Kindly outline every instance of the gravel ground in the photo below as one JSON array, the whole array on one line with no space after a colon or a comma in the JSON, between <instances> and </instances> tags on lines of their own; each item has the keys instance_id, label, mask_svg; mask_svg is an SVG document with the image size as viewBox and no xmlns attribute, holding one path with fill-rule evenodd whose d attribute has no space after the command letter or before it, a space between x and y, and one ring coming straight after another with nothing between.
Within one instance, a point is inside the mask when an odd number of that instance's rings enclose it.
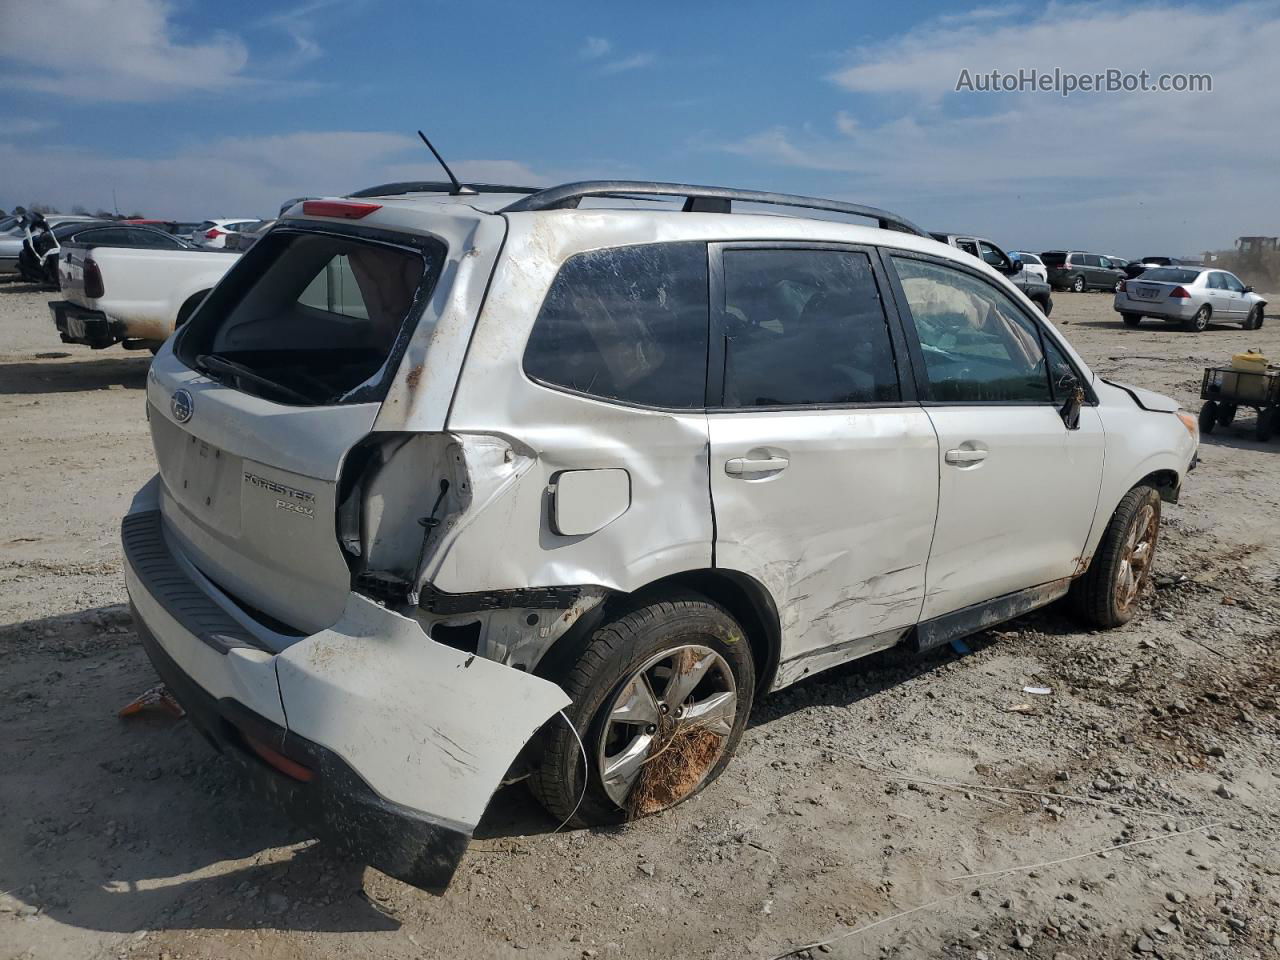
<instances>
[{"instance_id":1,"label":"gravel ground","mask_svg":"<svg viewBox=\"0 0 1280 960\"><path fill-rule=\"evenodd\" d=\"M132 491L153 471L141 391L150 355L61 346L51 328L43 295L20 285L0 286L0 474L5 506L0 528L0 833L0 958L445 957L768 957L837 936L812 957L1100 958L1138 956L1203 958L1280 957L1280 808L1278 776L1280 446L1251 440L1252 418L1208 438L1180 505L1167 508L1154 585L1139 619L1115 633L1083 632L1054 607L971 639L972 652L912 660L892 652L812 679L760 703L736 760L719 782L679 809L620 829L557 833L519 785L500 792L449 893L436 898L335 857L241 793L232 772L184 722L116 719L116 709L155 682L124 609L116 528ZM1253 333L1223 328L1195 336L1155 326L1124 329L1103 294L1059 295L1055 319L1098 372L1168 393L1196 408L1200 369L1252 345L1280 357L1280 319ZM1025 685L1050 686L1051 697L1024 694Z\"/></svg>"}]
</instances>

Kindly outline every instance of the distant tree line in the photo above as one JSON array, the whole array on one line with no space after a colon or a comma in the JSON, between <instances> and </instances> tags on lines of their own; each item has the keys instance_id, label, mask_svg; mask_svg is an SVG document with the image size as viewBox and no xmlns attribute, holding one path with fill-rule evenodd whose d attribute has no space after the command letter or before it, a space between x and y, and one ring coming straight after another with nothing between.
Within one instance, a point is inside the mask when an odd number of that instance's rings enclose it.
<instances>
[{"instance_id":1,"label":"distant tree line","mask_svg":"<svg viewBox=\"0 0 1280 960\"><path fill-rule=\"evenodd\" d=\"M69 212L73 215L90 216L99 219L111 220L116 219L145 219L145 215L139 211L125 215L119 215L101 208L92 212L82 204L74 204ZM58 207L50 204L34 202L25 206L18 205L13 208L12 215L20 215L28 213L47 215L54 215L62 213ZM10 215L0 208L0 218Z\"/></svg>"}]
</instances>

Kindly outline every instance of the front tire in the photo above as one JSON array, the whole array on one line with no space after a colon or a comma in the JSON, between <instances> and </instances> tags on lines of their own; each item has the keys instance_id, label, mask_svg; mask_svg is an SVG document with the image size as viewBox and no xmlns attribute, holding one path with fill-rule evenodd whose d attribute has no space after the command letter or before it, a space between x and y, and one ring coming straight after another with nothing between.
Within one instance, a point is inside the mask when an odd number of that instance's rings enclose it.
<instances>
[{"instance_id":1,"label":"front tire","mask_svg":"<svg viewBox=\"0 0 1280 960\"><path fill-rule=\"evenodd\" d=\"M560 684L574 702L565 711L583 743L558 719L547 730L541 763L528 781L533 794L554 818L584 826L625 822L667 809L687 800L716 779L729 763L745 728L754 696L755 670L749 644L739 624L723 608L694 594L680 598L651 602L620 614L597 629ZM583 771L583 748L588 758Z\"/></svg>"},{"instance_id":2,"label":"front tire","mask_svg":"<svg viewBox=\"0 0 1280 960\"><path fill-rule=\"evenodd\" d=\"M1079 293L1085 292L1086 288L1086 282L1083 276L1076 276L1072 282L1070 289L1074 292Z\"/></svg>"},{"instance_id":3,"label":"front tire","mask_svg":"<svg viewBox=\"0 0 1280 960\"><path fill-rule=\"evenodd\" d=\"M1122 313L1122 320L1126 326L1135 327L1140 325L1142 318L1142 314Z\"/></svg>"},{"instance_id":4,"label":"front tire","mask_svg":"<svg viewBox=\"0 0 1280 960\"><path fill-rule=\"evenodd\" d=\"M1250 312L1244 324L1244 330L1257 330L1262 327L1264 318L1262 306L1255 306Z\"/></svg>"},{"instance_id":5,"label":"front tire","mask_svg":"<svg viewBox=\"0 0 1280 960\"><path fill-rule=\"evenodd\" d=\"M1200 307L1192 318L1185 321L1184 328L1191 332L1202 332L1207 328L1211 314L1211 308L1206 304Z\"/></svg>"},{"instance_id":6,"label":"front tire","mask_svg":"<svg viewBox=\"0 0 1280 960\"><path fill-rule=\"evenodd\" d=\"M1136 612L1141 594L1150 576L1159 532L1161 505L1159 493L1152 487L1141 485L1129 491L1114 512L1088 570L1071 587L1071 599L1077 615L1091 626L1107 629L1123 625L1131 620Z\"/></svg>"}]
</instances>

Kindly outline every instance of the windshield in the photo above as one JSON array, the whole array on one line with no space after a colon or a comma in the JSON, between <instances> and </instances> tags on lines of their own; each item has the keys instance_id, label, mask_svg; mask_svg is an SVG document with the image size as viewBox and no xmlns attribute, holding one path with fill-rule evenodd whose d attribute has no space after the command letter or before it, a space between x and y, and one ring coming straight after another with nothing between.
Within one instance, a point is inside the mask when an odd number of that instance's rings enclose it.
<instances>
[{"instance_id":1,"label":"windshield","mask_svg":"<svg viewBox=\"0 0 1280 960\"><path fill-rule=\"evenodd\" d=\"M1183 284L1195 282L1201 271L1169 267L1157 267L1145 271L1139 278L1143 281L1167 282Z\"/></svg>"},{"instance_id":2,"label":"windshield","mask_svg":"<svg viewBox=\"0 0 1280 960\"><path fill-rule=\"evenodd\" d=\"M184 363L235 389L293 405L319 405L380 400L444 259L444 248L435 241L394 235L396 243L374 238L373 232L334 229L334 233L278 229L267 234L247 252L196 313L175 345L175 353Z\"/></svg>"}]
</instances>

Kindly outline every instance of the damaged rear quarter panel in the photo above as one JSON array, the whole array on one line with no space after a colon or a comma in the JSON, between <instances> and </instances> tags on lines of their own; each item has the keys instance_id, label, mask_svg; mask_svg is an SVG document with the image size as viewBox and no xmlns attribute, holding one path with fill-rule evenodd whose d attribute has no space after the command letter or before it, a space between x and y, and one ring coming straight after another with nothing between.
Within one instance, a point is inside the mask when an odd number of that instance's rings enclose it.
<instances>
[{"instance_id":1,"label":"damaged rear quarter panel","mask_svg":"<svg viewBox=\"0 0 1280 960\"><path fill-rule=\"evenodd\" d=\"M468 350L448 426L465 451L475 504L431 558L425 578L440 591L456 592L570 584L631 591L668 574L711 566L712 522L708 486L707 421L703 411L677 412L633 407L589 398L533 383L523 372L522 360L530 329L560 264L575 253L608 246L682 239L676 221L647 214L568 212L512 215L506 244ZM551 532L552 484L560 471L606 468L627 470L632 500L624 513L596 533L564 536ZM518 475L509 484L491 473L485 477L480 435L498 435L511 449Z\"/></svg>"},{"instance_id":2,"label":"damaged rear quarter panel","mask_svg":"<svg viewBox=\"0 0 1280 960\"><path fill-rule=\"evenodd\" d=\"M353 593L342 618L330 628L289 647L276 658L280 693L290 731L330 749L349 763L384 798L422 812L470 835L519 750L549 718L569 704L569 698L551 682L430 641L418 623Z\"/></svg>"}]
</instances>

